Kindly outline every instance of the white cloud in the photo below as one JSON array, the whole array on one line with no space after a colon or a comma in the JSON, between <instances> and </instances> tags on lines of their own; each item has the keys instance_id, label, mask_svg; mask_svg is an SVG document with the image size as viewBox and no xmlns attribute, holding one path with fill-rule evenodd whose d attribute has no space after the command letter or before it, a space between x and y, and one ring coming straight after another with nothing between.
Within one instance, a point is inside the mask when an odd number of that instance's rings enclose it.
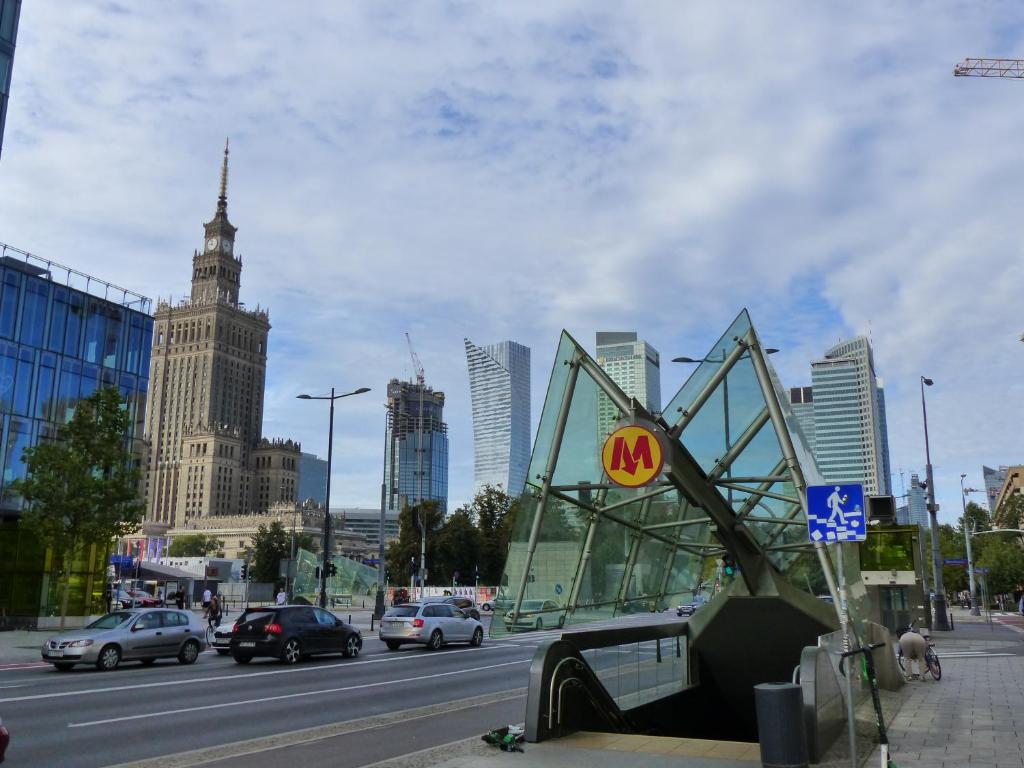
<instances>
[{"instance_id":1,"label":"white cloud","mask_svg":"<svg viewBox=\"0 0 1024 768\"><path fill-rule=\"evenodd\" d=\"M267 434L292 436L323 454L324 416L292 396L305 388L373 386L374 393L338 405L338 503L373 506L379 494L382 395L388 377L410 373L402 332L411 332L432 384L448 393L453 502L471 491L471 430L462 337L483 343L509 337L532 346L536 419L560 327L588 343L597 327L634 327L668 358L707 348L740 308L748 305L788 385L808 380L807 363L839 337L871 330L880 372L886 379L894 469L923 466L917 376L936 378L930 401L937 483L945 511L959 507L955 485L962 470L980 485L980 465L1019 461L1014 418L1021 404L1016 211L1021 101L1015 83L952 78L951 67L963 55L1010 54L1019 47L1022 12L1004 6L754 3L718 8L651 3L626 9L609 3L474 5L458 3L360 4L307 3L286 13L276 3L102 5L35 2L23 8L0 186L0 239L153 296L187 292L188 260L214 207L222 137L232 137L230 208L244 261L243 300L272 308ZM666 398L684 371L664 371Z\"/></svg>"}]
</instances>

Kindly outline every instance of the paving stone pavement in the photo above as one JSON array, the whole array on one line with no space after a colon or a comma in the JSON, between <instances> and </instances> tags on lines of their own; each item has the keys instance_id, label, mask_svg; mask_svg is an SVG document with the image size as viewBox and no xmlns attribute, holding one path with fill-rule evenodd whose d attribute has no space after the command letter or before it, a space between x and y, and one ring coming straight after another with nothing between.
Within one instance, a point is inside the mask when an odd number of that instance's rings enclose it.
<instances>
[{"instance_id":1,"label":"paving stone pavement","mask_svg":"<svg viewBox=\"0 0 1024 768\"><path fill-rule=\"evenodd\" d=\"M943 674L941 681L929 680L911 683L902 705L890 724L889 736L892 747L891 759L901 768L1024 768L1024 656L987 656L942 659L942 638L936 638ZM865 765L878 765L879 759L877 749ZM976 645L980 648L994 645L979 638Z\"/></svg>"}]
</instances>

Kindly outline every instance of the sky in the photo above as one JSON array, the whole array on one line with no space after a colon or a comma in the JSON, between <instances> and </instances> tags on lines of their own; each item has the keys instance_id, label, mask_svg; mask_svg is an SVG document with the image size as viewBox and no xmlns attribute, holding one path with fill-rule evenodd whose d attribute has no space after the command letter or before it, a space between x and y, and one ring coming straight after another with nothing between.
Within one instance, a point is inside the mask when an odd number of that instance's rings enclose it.
<instances>
[{"instance_id":1,"label":"sky","mask_svg":"<svg viewBox=\"0 0 1024 768\"><path fill-rule=\"evenodd\" d=\"M668 359L703 355L742 308L747 307L785 386L810 384L810 362L843 337L870 335L885 386L895 494L925 465L919 377L929 376L928 418L941 521L960 514L960 473L970 487L983 488L980 466L1021 463L1022 364L1020 292L1024 277L1018 238L1024 82L952 77L953 64L968 56L1014 56L1023 52L1024 6L1006 3L837 3L371 2L30 2L23 5L0 173L0 241L156 298L184 298L189 290L190 258L214 212L225 136L232 140L228 205L243 263L241 300L269 308L271 320L264 435L298 439L306 450L326 455L326 405L295 400L296 394L371 387L373 392L338 402L331 506L379 506L387 380L413 375L404 333L409 331L430 385L445 392L450 439L450 509L472 495L472 431L464 337L480 345L511 338L532 348L533 421L537 422L561 329L592 348L596 330L635 330L662 354L662 391L667 402L689 371Z\"/></svg>"}]
</instances>

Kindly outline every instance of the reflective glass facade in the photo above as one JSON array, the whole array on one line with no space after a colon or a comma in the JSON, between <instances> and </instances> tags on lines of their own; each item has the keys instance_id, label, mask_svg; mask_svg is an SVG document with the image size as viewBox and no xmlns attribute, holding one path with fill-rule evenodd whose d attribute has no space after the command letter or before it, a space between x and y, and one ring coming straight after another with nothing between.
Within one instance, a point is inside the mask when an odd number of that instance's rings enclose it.
<instances>
[{"instance_id":1,"label":"reflective glass facade","mask_svg":"<svg viewBox=\"0 0 1024 768\"><path fill-rule=\"evenodd\" d=\"M11 86L14 55L20 14L21 0L0 0L0 154L2 154L3 137L6 120L9 93Z\"/></svg>"},{"instance_id":2,"label":"reflective glass facade","mask_svg":"<svg viewBox=\"0 0 1024 768\"><path fill-rule=\"evenodd\" d=\"M0 517L3 521L5 547L16 539L18 552L0 552L0 610L16 616L36 616L51 609L52 589L44 584L45 570L50 567L31 542L31 532L17 529L23 500L8 490L10 483L26 474L21 453L41 440L55 438L59 427L70 419L79 400L106 386L118 387L131 417L131 439L141 437L147 398L152 319L147 313L149 300L4 245L0 259L0 481ZM95 556L102 567L103 552ZM102 579L96 588L102 593Z\"/></svg>"},{"instance_id":3,"label":"reflective glass facade","mask_svg":"<svg viewBox=\"0 0 1024 768\"><path fill-rule=\"evenodd\" d=\"M602 402L613 405L617 418L633 417L629 398L568 334L563 333L555 360L519 513L515 519L491 634L585 622L629 613L656 610L733 588L736 579L753 593L762 564L801 590L817 595L829 592L819 560L807 540L806 519L796 481L819 485L821 478L789 406L789 398L760 350L756 365L747 344L760 345L744 310L662 412L662 420L652 426L668 447L675 441L680 449L667 450L663 474L645 487L630 489L611 483L600 462ZM728 551L749 567L730 576L720 568Z\"/></svg>"},{"instance_id":4,"label":"reflective glass facade","mask_svg":"<svg viewBox=\"0 0 1024 768\"><path fill-rule=\"evenodd\" d=\"M465 339L473 418L474 442L474 481L477 488L488 484L502 487L511 495L519 495L523 490L530 454L530 349L511 340L480 347Z\"/></svg>"},{"instance_id":5,"label":"reflective glass facade","mask_svg":"<svg viewBox=\"0 0 1024 768\"><path fill-rule=\"evenodd\" d=\"M326 494L327 462L313 454L302 452L298 464L298 491L297 499L301 504L312 497L320 506L326 504Z\"/></svg>"},{"instance_id":6,"label":"reflective glass facade","mask_svg":"<svg viewBox=\"0 0 1024 768\"><path fill-rule=\"evenodd\" d=\"M347 598L369 597L376 594L377 582L377 569L340 555L330 558L337 571L336 575L327 579L327 592L330 606L337 601L347 602ZM300 548L297 553L297 568L293 591L293 596L301 596L313 604L318 604L320 585L316 573L323 563L321 556Z\"/></svg>"},{"instance_id":7,"label":"reflective glass facade","mask_svg":"<svg viewBox=\"0 0 1024 768\"><path fill-rule=\"evenodd\" d=\"M448 469L448 445L447 426L443 420L444 393L436 391L424 384L392 379L388 385L388 402L384 478L387 491L387 510L399 511L405 506L413 506L421 500L435 500L443 514L447 511Z\"/></svg>"}]
</instances>

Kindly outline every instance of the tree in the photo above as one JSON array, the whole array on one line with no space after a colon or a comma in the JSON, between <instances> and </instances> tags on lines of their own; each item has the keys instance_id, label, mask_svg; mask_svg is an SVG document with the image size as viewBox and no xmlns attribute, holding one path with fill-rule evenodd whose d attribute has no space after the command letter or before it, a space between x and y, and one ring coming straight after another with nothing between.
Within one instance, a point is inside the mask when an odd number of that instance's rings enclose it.
<instances>
[{"instance_id":1,"label":"tree","mask_svg":"<svg viewBox=\"0 0 1024 768\"><path fill-rule=\"evenodd\" d=\"M1024 581L1024 552L1018 542L1017 537L1010 534L991 534L972 541L984 540L982 551L976 558L976 565L990 569L985 579L989 594L993 595L1019 592Z\"/></svg>"},{"instance_id":2,"label":"tree","mask_svg":"<svg viewBox=\"0 0 1024 768\"><path fill-rule=\"evenodd\" d=\"M419 564L421 545L420 517L424 519L427 530L426 542L427 550L428 581L435 580L438 546L438 531L442 523L442 515L436 501L428 500L411 507L404 507L399 514L399 539L390 544L387 551L387 560L392 582L399 584L408 584L412 571L412 560Z\"/></svg>"},{"instance_id":3,"label":"tree","mask_svg":"<svg viewBox=\"0 0 1024 768\"><path fill-rule=\"evenodd\" d=\"M966 514L967 518L972 524L972 530L977 532L990 530L992 526L992 517L986 508L974 502L969 502L966 506ZM958 521L958 532L963 533L963 518Z\"/></svg>"},{"instance_id":4,"label":"tree","mask_svg":"<svg viewBox=\"0 0 1024 768\"><path fill-rule=\"evenodd\" d=\"M27 476L12 483L11 490L25 499L27 507L22 516L23 525L36 534L43 545L53 550L56 561L62 564L61 582L60 630L64 628L69 596L71 567L76 557L91 546L107 548L112 539L135 532L141 522L144 507L139 495L139 471L133 464L131 452L126 449L129 419L118 390L110 386L78 402L71 420L60 428L55 441L41 443L24 451L22 459L27 466Z\"/></svg>"},{"instance_id":5,"label":"tree","mask_svg":"<svg viewBox=\"0 0 1024 768\"><path fill-rule=\"evenodd\" d=\"M174 557L201 557L216 553L223 553L224 542L214 537L201 534L189 534L175 537L168 551L168 555Z\"/></svg>"},{"instance_id":6,"label":"tree","mask_svg":"<svg viewBox=\"0 0 1024 768\"><path fill-rule=\"evenodd\" d=\"M290 535L280 521L274 521L268 526L262 523L253 537L252 551L253 555L253 561L250 565L250 572L254 581L268 583L276 582L279 578L279 565L281 559L288 559L290 552Z\"/></svg>"},{"instance_id":7,"label":"tree","mask_svg":"<svg viewBox=\"0 0 1024 768\"><path fill-rule=\"evenodd\" d=\"M451 584L458 572L458 581L463 584L474 584L474 572L479 560L481 537L467 508L461 508L450 515L437 535L437 553L433 566L428 559L433 583Z\"/></svg>"},{"instance_id":8,"label":"tree","mask_svg":"<svg viewBox=\"0 0 1024 768\"><path fill-rule=\"evenodd\" d=\"M497 585L500 581L507 556L512 521L519 504L519 499L510 496L499 487L485 485L479 490L467 509L479 529L479 554L477 560L481 583L489 585Z\"/></svg>"},{"instance_id":9,"label":"tree","mask_svg":"<svg viewBox=\"0 0 1024 768\"><path fill-rule=\"evenodd\" d=\"M295 533L295 542L296 552L300 549L316 554L321 551L321 537L313 534L305 533Z\"/></svg>"}]
</instances>

